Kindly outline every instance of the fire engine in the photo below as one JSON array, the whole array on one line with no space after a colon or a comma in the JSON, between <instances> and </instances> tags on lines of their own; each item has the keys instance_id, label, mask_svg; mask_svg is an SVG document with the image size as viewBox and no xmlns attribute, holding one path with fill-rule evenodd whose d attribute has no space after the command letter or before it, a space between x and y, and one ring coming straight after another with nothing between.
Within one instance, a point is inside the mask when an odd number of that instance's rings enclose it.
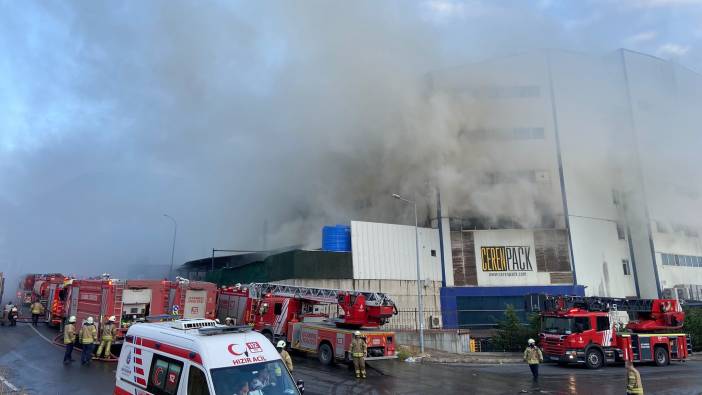
<instances>
[{"instance_id":1,"label":"fire engine","mask_svg":"<svg viewBox=\"0 0 702 395\"><path fill-rule=\"evenodd\" d=\"M54 326L60 325L64 316L65 298L66 294L65 287L70 278L59 273L51 274L32 274L26 275L20 283L18 294L21 303L27 305L37 301L41 303L44 307L44 319L47 324Z\"/></svg>"},{"instance_id":2,"label":"fire engine","mask_svg":"<svg viewBox=\"0 0 702 395\"><path fill-rule=\"evenodd\" d=\"M393 301L384 293L306 287L268 283L253 283L244 286L239 285L221 288L218 303L218 317L223 322L227 317L232 319L234 324L247 324L273 342L279 339L285 339L291 348L317 354L320 361L324 364L330 364L336 360L350 360L349 350L355 329L361 331L368 345L368 360L395 358L395 337L393 332L380 330L379 327L386 323L397 311ZM332 319L327 312L322 312L323 306L337 306L344 312Z\"/></svg>"},{"instance_id":3,"label":"fire engine","mask_svg":"<svg viewBox=\"0 0 702 395\"><path fill-rule=\"evenodd\" d=\"M215 312L217 288L214 283L189 281L180 279L174 282L163 280L118 280L105 277L100 279L73 280L67 288L67 306L65 310L65 318L76 316L78 329L86 318L92 315L98 326L98 331L107 318L114 315L117 319L117 338L114 344L121 344L125 334L132 324L145 321L148 316L170 316L184 318L214 318Z\"/></svg>"},{"instance_id":4,"label":"fire engine","mask_svg":"<svg viewBox=\"0 0 702 395\"><path fill-rule=\"evenodd\" d=\"M684 313L676 299L626 299L591 297L557 296L545 298L541 315L542 333L538 336L546 361L555 361L561 364L576 363L584 363L588 368L597 369L608 363L619 362L627 360L634 362L654 362L659 366L668 365L671 360L685 360L691 352L691 345L687 335L680 332L684 321Z\"/></svg>"}]
</instances>

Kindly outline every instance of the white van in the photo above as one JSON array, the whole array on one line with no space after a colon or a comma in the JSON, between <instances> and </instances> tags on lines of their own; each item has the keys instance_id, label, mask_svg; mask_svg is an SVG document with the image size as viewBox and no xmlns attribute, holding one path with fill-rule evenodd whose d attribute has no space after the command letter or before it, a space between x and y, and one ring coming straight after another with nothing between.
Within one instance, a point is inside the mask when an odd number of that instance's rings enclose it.
<instances>
[{"instance_id":1,"label":"white van","mask_svg":"<svg viewBox=\"0 0 702 395\"><path fill-rule=\"evenodd\" d=\"M305 385L300 380L296 385L273 345L262 335L246 326L234 327L216 324L214 320L200 319L182 319L168 322L134 324L129 328L122 348L116 373L115 395L289 395L300 395Z\"/></svg>"}]
</instances>

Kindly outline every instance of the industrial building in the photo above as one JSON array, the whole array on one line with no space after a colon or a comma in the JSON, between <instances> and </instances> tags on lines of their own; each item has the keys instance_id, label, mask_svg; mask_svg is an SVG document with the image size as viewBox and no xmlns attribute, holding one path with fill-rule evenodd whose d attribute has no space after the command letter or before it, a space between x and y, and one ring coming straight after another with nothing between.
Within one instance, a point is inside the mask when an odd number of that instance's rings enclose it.
<instances>
[{"instance_id":1,"label":"industrial building","mask_svg":"<svg viewBox=\"0 0 702 395\"><path fill-rule=\"evenodd\" d=\"M690 170L701 141L694 127L702 123L702 76L668 61L625 50L600 56L558 51L538 51L430 73L427 78L427 97L438 97L451 108L454 143L451 148L460 159L459 180L440 180L443 213L419 228L419 257L427 327L466 328L490 328L509 304L525 319L524 295L535 293L654 298L663 295L702 300L702 240L699 235L702 206L699 173ZM295 250L280 254L216 257L221 282L274 281L332 288L361 289L388 292L404 313L417 310L414 226L351 221L349 252ZM201 259L201 269L216 260Z\"/></svg>"}]
</instances>

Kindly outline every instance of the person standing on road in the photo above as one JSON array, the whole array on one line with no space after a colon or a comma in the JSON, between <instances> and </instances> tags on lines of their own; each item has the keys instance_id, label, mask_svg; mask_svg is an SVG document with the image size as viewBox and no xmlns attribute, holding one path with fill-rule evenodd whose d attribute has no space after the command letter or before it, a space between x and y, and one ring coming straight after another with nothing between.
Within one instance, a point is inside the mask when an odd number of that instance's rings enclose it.
<instances>
[{"instance_id":1,"label":"person standing on road","mask_svg":"<svg viewBox=\"0 0 702 395\"><path fill-rule=\"evenodd\" d=\"M39 301L35 301L30 307L32 316L32 325L35 327L39 326L38 325L38 320L40 316L44 313L44 307Z\"/></svg>"},{"instance_id":2,"label":"person standing on road","mask_svg":"<svg viewBox=\"0 0 702 395\"><path fill-rule=\"evenodd\" d=\"M533 380L534 382L538 381L539 369L539 365L543 360L543 355L540 349L536 345L534 339L528 339L528 347L525 349L523 359L528 364L533 376Z\"/></svg>"},{"instance_id":3,"label":"person standing on road","mask_svg":"<svg viewBox=\"0 0 702 395\"><path fill-rule=\"evenodd\" d=\"M9 326L14 327L15 327L17 322L18 316L19 316L17 307L12 307L9 318L10 324Z\"/></svg>"},{"instance_id":4,"label":"person standing on road","mask_svg":"<svg viewBox=\"0 0 702 395\"><path fill-rule=\"evenodd\" d=\"M351 352L353 360L355 371L356 379L361 377L366 378L365 362L365 358L367 351L367 344L360 331L355 331L353 340L351 344Z\"/></svg>"},{"instance_id":5,"label":"person standing on road","mask_svg":"<svg viewBox=\"0 0 702 395\"><path fill-rule=\"evenodd\" d=\"M288 370L292 373L293 371L293 365L292 360L289 354L285 349L286 343L284 340L279 340L276 346L281 357Z\"/></svg>"},{"instance_id":6,"label":"person standing on road","mask_svg":"<svg viewBox=\"0 0 702 395\"><path fill-rule=\"evenodd\" d=\"M101 341L96 354L98 359L102 353L104 347L104 358L107 359L111 356L111 348L112 342L116 335L117 329L115 325L116 316L110 316L107 322L103 326L101 333Z\"/></svg>"},{"instance_id":7,"label":"person standing on road","mask_svg":"<svg viewBox=\"0 0 702 395\"><path fill-rule=\"evenodd\" d=\"M637 369L636 370L631 361L626 361L627 381L627 395L642 395L644 394L642 382L640 375Z\"/></svg>"},{"instance_id":8,"label":"person standing on road","mask_svg":"<svg viewBox=\"0 0 702 395\"><path fill-rule=\"evenodd\" d=\"M65 352L63 362L65 364L69 363L74 361L72 357L72 353L76 338L76 332L75 328L76 316L71 316L68 320L68 322L64 328L64 338Z\"/></svg>"},{"instance_id":9,"label":"person standing on road","mask_svg":"<svg viewBox=\"0 0 702 395\"><path fill-rule=\"evenodd\" d=\"M86 365L90 364L92 356L94 345L97 341L97 330L94 324L93 317L88 317L82 326L79 334L80 342L82 346L81 364Z\"/></svg>"}]
</instances>

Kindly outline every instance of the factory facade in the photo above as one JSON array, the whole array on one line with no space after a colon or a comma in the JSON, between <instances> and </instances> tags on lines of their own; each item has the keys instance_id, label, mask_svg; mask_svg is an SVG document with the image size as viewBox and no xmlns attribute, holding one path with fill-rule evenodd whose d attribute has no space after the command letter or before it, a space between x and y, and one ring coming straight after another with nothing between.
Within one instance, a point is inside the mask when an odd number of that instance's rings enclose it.
<instances>
[{"instance_id":1,"label":"factory facade","mask_svg":"<svg viewBox=\"0 0 702 395\"><path fill-rule=\"evenodd\" d=\"M455 127L459 148L465 146L465 170L473 192L486 194L489 203L477 210L474 195L462 202L451 191L465 186L441 182L443 212L419 227L420 288L424 297L426 327L465 328L492 328L509 304L516 308L519 315L526 320L525 295L537 293L652 298L663 296L702 300L702 239L700 235L702 212L702 193L699 180L694 178L696 165L695 149L702 149L700 133L694 131L702 122L702 76L673 63L622 49L601 57L553 50L529 53L431 73L427 79L427 95L438 95L466 118ZM244 258L245 263L219 266L220 273L230 273L232 277L213 279L219 282L276 281L329 288L358 289L386 292L394 298L401 312L417 312L417 277L414 226L351 221L351 252L301 251ZM208 258L202 260L198 274L210 265Z\"/></svg>"}]
</instances>

